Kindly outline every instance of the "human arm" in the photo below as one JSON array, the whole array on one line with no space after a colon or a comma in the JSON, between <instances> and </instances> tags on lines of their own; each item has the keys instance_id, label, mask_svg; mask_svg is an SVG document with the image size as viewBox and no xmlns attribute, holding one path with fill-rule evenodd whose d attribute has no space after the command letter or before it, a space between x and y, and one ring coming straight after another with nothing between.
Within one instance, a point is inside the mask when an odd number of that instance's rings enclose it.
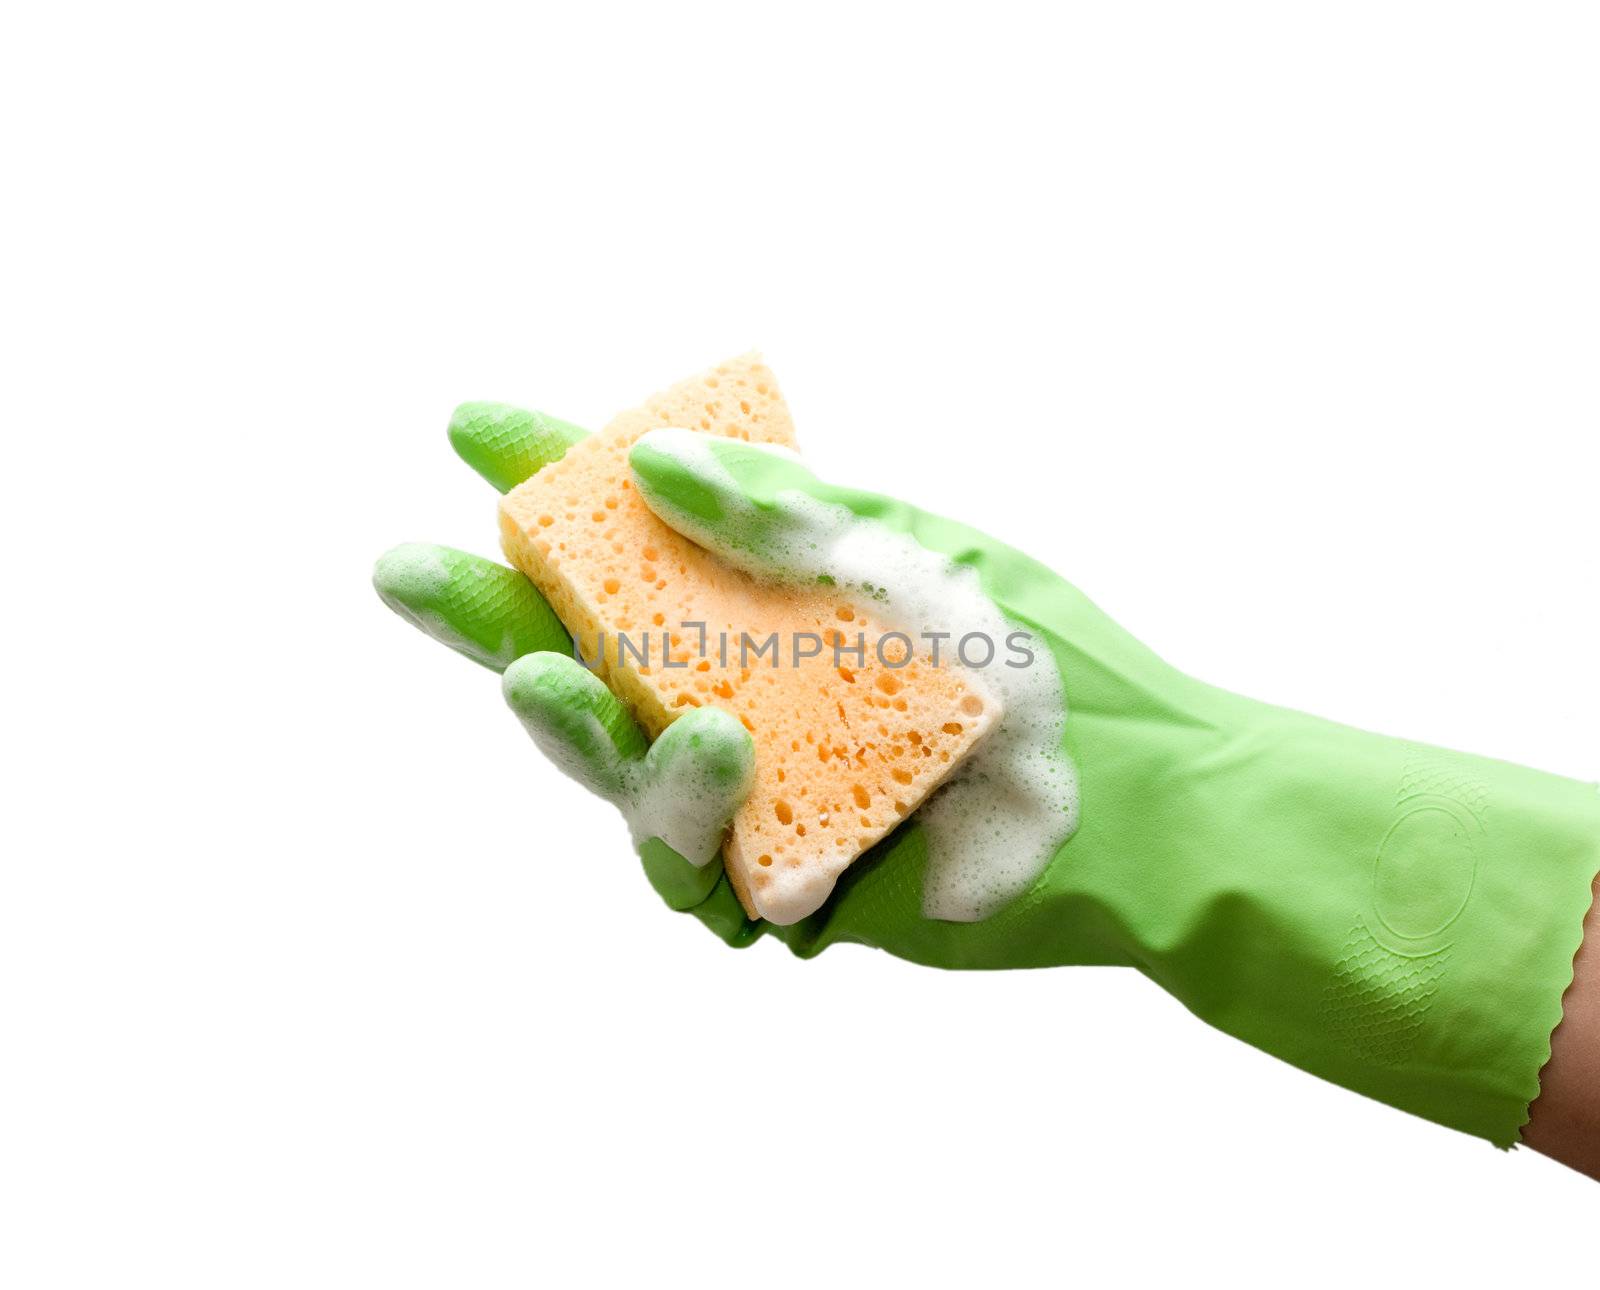
<instances>
[{"instance_id":1,"label":"human arm","mask_svg":"<svg viewBox=\"0 0 1600 1290\"><path fill-rule=\"evenodd\" d=\"M1530 1118L1521 1135L1524 1144L1600 1181L1600 878L1594 888L1595 898L1586 921L1584 943L1575 961L1573 982L1565 994L1563 1019L1553 1036L1551 1056L1540 1077L1540 1093L1530 1109Z\"/></svg>"}]
</instances>

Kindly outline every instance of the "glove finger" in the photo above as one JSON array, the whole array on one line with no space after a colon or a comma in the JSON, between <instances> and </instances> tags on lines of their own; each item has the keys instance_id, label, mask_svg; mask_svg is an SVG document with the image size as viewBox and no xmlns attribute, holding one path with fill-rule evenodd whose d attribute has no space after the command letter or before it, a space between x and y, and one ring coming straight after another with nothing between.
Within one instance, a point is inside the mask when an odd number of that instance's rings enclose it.
<instances>
[{"instance_id":1,"label":"glove finger","mask_svg":"<svg viewBox=\"0 0 1600 1290\"><path fill-rule=\"evenodd\" d=\"M690 711L676 720L651 746L642 769L635 807L635 826L641 837L656 837L667 843L676 853L703 867L717 857L730 820L746 797L754 781L754 744L748 732L736 718L719 708L707 707Z\"/></svg>"},{"instance_id":2,"label":"glove finger","mask_svg":"<svg viewBox=\"0 0 1600 1290\"><path fill-rule=\"evenodd\" d=\"M796 494L815 496L827 489L793 453L777 448L676 429L661 429L644 434L628 453L633 479L642 499L661 520L727 562L754 573L795 575L815 564L836 518L805 507Z\"/></svg>"},{"instance_id":3,"label":"glove finger","mask_svg":"<svg viewBox=\"0 0 1600 1290\"><path fill-rule=\"evenodd\" d=\"M545 414L496 403L472 402L459 405L452 417L448 432L452 446L463 460L503 494L564 455L571 446L588 436L586 430Z\"/></svg>"},{"instance_id":4,"label":"glove finger","mask_svg":"<svg viewBox=\"0 0 1600 1290\"><path fill-rule=\"evenodd\" d=\"M539 652L520 657L505 670L502 687L505 699L541 750L562 772L626 811L648 746L644 735L625 708L598 677L565 653Z\"/></svg>"},{"instance_id":5,"label":"glove finger","mask_svg":"<svg viewBox=\"0 0 1600 1290\"><path fill-rule=\"evenodd\" d=\"M565 773L620 808L628 821L648 880L670 909L692 913L729 945L743 946L758 938L765 925L746 918L721 864L720 845L725 829L749 790L754 773L754 746L743 726L718 709L700 709L682 716L646 751L646 739L624 707L597 677L567 655L543 653L524 656L506 670L503 686L507 701L543 752Z\"/></svg>"},{"instance_id":6,"label":"glove finger","mask_svg":"<svg viewBox=\"0 0 1600 1290\"><path fill-rule=\"evenodd\" d=\"M492 561L448 547L429 544L403 544L378 559L373 576L374 588L389 607L433 638L486 667L500 672L521 655L540 650L570 652L571 638L543 597L521 573Z\"/></svg>"},{"instance_id":7,"label":"glove finger","mask_svg":"<svg viewBox=\"0 0 1600 1290\"><path fill-rule=\"evenodd\" d=\"M505 697L541 750L564 772L617 806L628 820L637 846L656 838L701 868L717 858L729 822L748 793L754 778L754 745L748 733L736 719L717 708L702 708L682 715L647 749L645 737L623 705L599 678L568 655L547 652L525 655L507 669L502 683Z\"/></svg>"},{"instance_id":8,"label":"glove finger","mask_svg":"<svg viewBox=\"0 0 1600 1290\"><path fill-rule=\"evenodd\" d=\"M721 859L721 843L731 820L754 781L754 742L744 727L727 712L710 707L693 710L679 718L654 742L646 758L635 831L644 836L638 851L648 880L670 909L692 913L729 945L741 946L755 940L763 925L748 920L725 874Z\"/></svg>"}]
</instances>

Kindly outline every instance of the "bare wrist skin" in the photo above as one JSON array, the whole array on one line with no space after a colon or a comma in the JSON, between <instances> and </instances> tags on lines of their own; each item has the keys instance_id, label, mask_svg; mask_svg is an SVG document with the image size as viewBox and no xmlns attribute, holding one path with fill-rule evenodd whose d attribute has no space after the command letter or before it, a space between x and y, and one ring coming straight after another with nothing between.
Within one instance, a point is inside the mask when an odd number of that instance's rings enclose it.
<instances>
[{"instance_id":1,"label":"bare wrist skin","mask_svg":"<svg viewBox=\"0 0 1600 1290\"><path fill-rule=\"evenodd\" d=\"M1586 920L1584 941L1576 960L1574 981L1564 997L1564 1019L1552 1038L1552 1057L1541 1073L1541 1093L1530 1109L1530 1119L1521 1136L1526 1145L1600 1181L1600 878L1595 886L1596 899Z\"/></svg>"}]
</instances>

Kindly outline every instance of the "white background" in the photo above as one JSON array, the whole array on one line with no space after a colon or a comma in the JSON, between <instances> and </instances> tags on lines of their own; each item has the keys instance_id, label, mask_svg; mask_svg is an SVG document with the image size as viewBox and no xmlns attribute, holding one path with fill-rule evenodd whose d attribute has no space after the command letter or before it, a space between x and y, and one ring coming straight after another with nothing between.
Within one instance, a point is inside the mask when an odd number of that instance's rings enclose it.
<instances>
[{"instance_id":1,"label":"white background","mask_svg":"<svg viewBox=\"0 0 1600 1290\"><path fill-rule=\"evenodd\" d=\"M1527 1151L1509 1155L1316 1082L1205 1028L1131 973L942 974L847 946L804 964L773 943L738 954L658 906L612 813L544 766L498 698L496 679L410 631L369 590L371 559L402 539L494 552L493 493L452 457L442 431L457 400L503 398L593 425L659 387L754 345L768 354L818 472L958 515L1052 563L1175 664L1226 687L1395 733L1600 778L1595 522L1600 280L1600 34L1590 5L848 5L54 6L5 18L0 53L5 140L4 280L7 799L0 918L0 1281L9 1286L507 1286L539 1283L1070 1284L1565 1284L1592 1283L1600 1189Z\"/></svg>"}]
</instances>

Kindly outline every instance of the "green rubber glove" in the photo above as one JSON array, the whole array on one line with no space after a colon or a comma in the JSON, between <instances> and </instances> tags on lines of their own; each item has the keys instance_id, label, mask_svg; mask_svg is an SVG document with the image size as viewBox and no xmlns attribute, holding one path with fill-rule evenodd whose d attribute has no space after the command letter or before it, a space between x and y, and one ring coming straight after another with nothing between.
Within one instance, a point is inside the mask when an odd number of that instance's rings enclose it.
<instances>
[{"instance_id":1,"label":"green rubber glove","mask_svg":"<svg viewBox=\"0 0 1600 1290\"><path fill-rule=\"evenodd\" d=\"M1594 785L1366 733L1229 694L1175 672L1046 568L977 532L889 499L821 483L794 457L720 439L694 458L661 449L647 436L632 452L636 483L658 515L733 563L781 576L808 576L805 535L819 505L855 524L882 525L973 570L994 606L1048 647L1062 675L1070 712L1064 739L1079 771L1081 823L1031 888L980 922L945 922L923 916L927 839L915 817L847 871L826 906L802 922L780 929L746 921L715 861L697 870L658 841L645 841L646 870L673 907L693 911L733 944L770 932L806 956L842 940L872 945L917 962L954 969L1116 964L1137 967L1210 1023L1308 1071L1385 1102L1508 1147L1516 1141L1548 1054L1600 861L1600 797ZM508 628L455 621L446 641L520 639ZM380 561L379 588L394 603L393 581Z\"/></svg>"}]
</instances>

